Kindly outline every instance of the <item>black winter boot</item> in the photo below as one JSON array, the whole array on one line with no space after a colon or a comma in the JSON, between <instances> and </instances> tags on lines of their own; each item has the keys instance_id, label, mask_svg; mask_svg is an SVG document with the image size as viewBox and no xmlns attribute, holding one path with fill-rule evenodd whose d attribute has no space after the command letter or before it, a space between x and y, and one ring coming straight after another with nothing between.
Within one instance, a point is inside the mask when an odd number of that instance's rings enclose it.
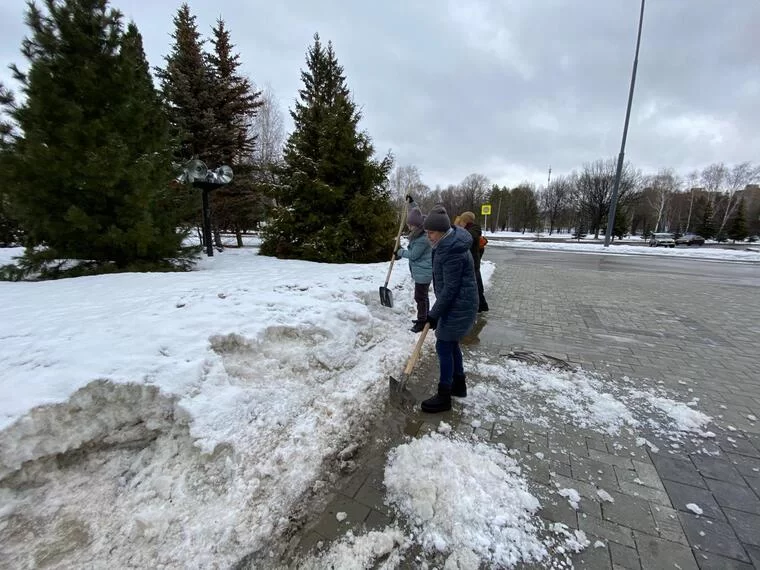
<instances>
[{"instance_id":1,"label":"black winter boot","mask_svg":"<svg viewBox=\"0 0 760 570\"><path fill-rule=\"evenodd\" d=\"M467 396L466 376L463 374L460 375L454 374L453 379L453 383L451 393L452 396L462 398Z\"/></svg>"},{"instance_id":2,"label":"black winter boot","mask_svg":"<svg viewBox=\"0 0 760 570\"><path fill-rule=\"evenodd\" d=\"M451 387L439 384L437 394L431 398L422 402L421 407L422 411L428 413L438 413L451 410Z\"/></svg>"},{"instance_id":3,"label":"black winter boot","mask_svg":"<svg viewBox=\"0 0 760 570\"><path fill-rule=\"evenodd\" d=\"M409 330L414 333L418 333L422 331L424 329L425 321L421 320L414 322L414 326Z\"/></svg>"}]
</instances>

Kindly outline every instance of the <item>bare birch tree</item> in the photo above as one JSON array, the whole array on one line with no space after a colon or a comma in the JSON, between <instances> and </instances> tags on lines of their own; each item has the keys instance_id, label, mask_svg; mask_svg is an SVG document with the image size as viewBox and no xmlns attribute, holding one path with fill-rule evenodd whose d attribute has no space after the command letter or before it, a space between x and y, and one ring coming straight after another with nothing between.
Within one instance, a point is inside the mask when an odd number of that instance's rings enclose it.
<instances>
[{"instance_id":1,"label":"bare birch tree","mask_svg":"<svg viewBox=\"0 0 760 570\"><path fill-rule=\"evenodd\" d=\"M728 170L724 163L714 163L703 169L700 176L703 185L708 194L710 202L714 205L716 198L724 186L728 174Z\"/></svg>"},{"instance_id":2,"label":"bare birch tree","mask_svg":"<svg viewBox=\"0 0 760 570\"><path fill-rule=\"evenodd\" d=\"M390 194L398 209L402 207L407 194L411 194L417 202L423 198L426 188L421 179L419 169L413 165L398 165L389 176Z\"/></svg>"},{"instance_id":3,"label":"bare birch tree","mask_svg":"<svg viewBox=\"0 0 760 570\"><path fill-rule=\"evenodd\" d=\"M671 197L681 186L681 181L671 169L663 169L656 175L650 177L649 186L650 186L647 199L650 206L656 214L657 218L655 226L655 231L661 231L661 227L662 221L665 216Z\"/></svg>"},{"instance_id":4,"label":"bare birch tree","mask_svg":"<svg viewBox=\"0 0 760 570\"><path fill-rule=\"evenodd\" d=\"M689 192L690 192L689 208L688 213L686 227L687 234L690 230L691 219L693 211L694 199L696 187L697 182L699 178L699 174L696 170L689 173L686 178Z\"/></svg>"},{"instance_id":5,"label":"bare birch tree","mask_svg":"<svg viewBox=\"0 0 760 570\"><path fill-rule=\"evenodd\" d=\"M251 125L251 129L256 137L256 143L252 158L254 163L261 173L265 171L271 176L271 167L279 163L281 159L285 136L284 121L277 97L270 85L266 85L262 90L262 104Z\"/></svg>"},{"instance_id":6,"label":"bare birch tree","mask_svg":"<svg viewBox=\"0 0 760 570\"><path fill-rule=\"evenodd\" d=\"M728 221L735 211L738 204L736 197L738 192L742 190L760 174L760 167L755 167L749 162L743 162L733 166L727 173L725 179L725 189L724 196L725 206L721 223L718 230L718 235L722 234Z\"/></svg>"}]
</instances>

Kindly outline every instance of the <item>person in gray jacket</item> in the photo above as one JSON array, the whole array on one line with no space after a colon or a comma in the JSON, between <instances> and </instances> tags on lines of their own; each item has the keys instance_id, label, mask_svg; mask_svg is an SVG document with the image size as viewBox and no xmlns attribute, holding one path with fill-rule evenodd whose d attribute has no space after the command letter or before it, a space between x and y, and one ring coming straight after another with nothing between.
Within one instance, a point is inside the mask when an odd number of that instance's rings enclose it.
<instances>
[{"instance_id":1,"label":"person in gray jacket","mask_svg":"<svg viewBox=\"0 0 760 570\"><path fill-rule=\"evenodd\" d=\"M417 333L422 331L426 322L429 309L429 290L432 279L432 252L431 245L422 227L424 218L421 211L414 201L411 195L407 195L406 199L410 208L407 217L407 225L410 229L408 248L396 250L396 260L407 257L412 278L415 284L414 297L417 309L417 316L410 331Z\"/></svg>"},{"instance_id":2,"label":"person in gray jacket","mask_svg":"<svg viewBox=\"0 0 760 570\"><path fill-rule=\"evenodd\" d=\"M424 220L423 226L432 245L433 283L436 300L428 315L427 321L436 333L436 350L439 361L440 372L437 395L422 402L422 411L429 413L443 412L451 409L451 396L465 397L467 393L462 353L459 342L471 329L476 319L479 302L473 259L471 253L472 238L469 232L459 227L453 226L443 205L436 205Z\"/></svg>"}]
</instances>

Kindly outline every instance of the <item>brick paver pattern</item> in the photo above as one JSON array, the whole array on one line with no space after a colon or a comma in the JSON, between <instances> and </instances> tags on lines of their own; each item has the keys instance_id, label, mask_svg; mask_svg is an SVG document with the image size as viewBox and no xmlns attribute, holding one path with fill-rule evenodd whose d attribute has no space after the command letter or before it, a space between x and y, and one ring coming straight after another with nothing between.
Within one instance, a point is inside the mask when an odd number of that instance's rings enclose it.
<instances>
[{"instance_id":1,"label":"brick paver pattern","mask_svg":"<svg viewBox=\"0 0 760 570\"><path fill-rule=\"evenodd\" d=\"M673 260L667 265L654 259L651 270L641 271L641 263L613 256L546 253L490 248L485 258L498 264L487 293L491 311L481 319L478 336L467 346L466 353L505 354L514 348L544 352L612 378L646 378L660 381L682 402L699 396L699 409L714 417L716 437L692 450L688 445L669 451L664 441L659 452L654 454L622 436L612 437L562 424L549 430L521 422L482 424L477 435L525 451L520 461L531 469L524 470L543 506L540 516L585 531L592 545L572 560L577 568L681 569L700 568L760 568L760 422L751 420L760 416L760 266L744 270L743 278L721 277L716 263L703 275L704 262ZM375 457L339 484L334 498L318 520L305 527L300 550L342 535L349 528L381 528L391 520L383 501L382 458ZM434 385L435 363L431 357L422 366L413 385L421 395ZM414 435L434 429L441 418L420 414L409 420ZM577 511L556 495L556 486L577 488L583 498ZM596 492L599 485L609 492L615 502L601 502ZM699 517L685 506L696 503L704 510ZM334 516L339 510L349 515L342 525ZM471 432L469 425L458 425L457 431ZM545 459L531 454L544 451ZM445 419L456 420L456 411Z\"/></svg>"}]
</instances>

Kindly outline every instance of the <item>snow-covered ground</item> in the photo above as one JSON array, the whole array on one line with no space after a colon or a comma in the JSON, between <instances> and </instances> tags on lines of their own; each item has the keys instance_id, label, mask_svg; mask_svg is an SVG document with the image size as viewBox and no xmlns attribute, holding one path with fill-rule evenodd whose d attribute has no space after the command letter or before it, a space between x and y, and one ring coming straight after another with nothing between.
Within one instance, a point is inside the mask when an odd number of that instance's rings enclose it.
<instances>
[{"instance_id":1,"label":"snow-covered ground","mask_svg":"<svg viewBox=\"0 0 760 570\"><path fill-rule=\"evenodd\" d=\"M563 370L555 368L533 366L505 357L482 356L479 360L470 363L471 369L486 381L474 385L463 404L466 417L476 418L480 421L508 421L519 420L547 428L559 418L566 424L594 430L604 435L614 436L624 432L633 436L642 428L672 442L679 442L691 437L696 443L716 435L705 428L713 419L698 410L699 397L685 403L673 400L657 380L632 379L624 377L615 382L610 382L594 373L577 368Z\"/></svg>"},{"instance_id":2,"label":"snow-covered ground","mask_svg":"<svg viewBox=\"0 0 760 570\"><path fill-rule=\"evenodd\" d=\"M2 266L14 262L14 258L19 257L23 254L25 248L19 247L15 247L11 248L0 248L0 266Z\"/></svg>"},{"instance_id":3,"label":"snow-covered ground","mask_svg":"<svg viewBox=\"0 0 760 570\"><path fill-rule=\"evenodd\" d=\"M44 282L0 283L0 481L0 557L15 567L28 567L46 555L68 566L227 567L245 554L262 550L278 539L327 464L348 444L387 397L387 374L399 371L415 337L408 329L413 315L412 285L406 260L396 263L390 285L396 300L393 310L379 305L378 286L383 283L388 264L330 265L274 259L256 255L257 249L244 247L203 259L195 271L184 273L119 274ZM1 264L22 251L4 249ZM487 279L494 265L483 264Z\"/></svg>"},{"instance_id":4,"label":"snow-covered ground","mask_svg":"<svg viewBox=\"0 0 760 570\"><path fill-rule=\"evenodd\" d=\"M653 248L646 245L612 245L606 248L602 245L597 243L588 243L571 241L566 243L558 242L541 242L525 236L525 240L518 239L506 241L491 240L487 247L505 247L538 250L548 250L567 251L580 253L614 255L636 255L693 258L709 260L760 262L760 247L753 244L746 244L751 251L717 248L678 247L674 248Z\"/></svg>"},{"instance_id":5,"label":"snow-covered ground","mask_svg":"<svg viewBox=\"0 0 760 570\"><path fill-rule=\"evenodd\" d=\"M489 240L491 237L511 239L535 239L537 234L535 231L526 231L525 232L513 231L485 231L484 234ZM578 242L573 236L573 232L557 232L556 230L551 234L547 231L543 231L538 234L541 239L564 239L569 241ZM627 235L622 238L614 238L615 243L623 241L632 245L637 244L648 246L648 240L639 235ZM580 243L604 241L604 233L601 233L598 238L595 238L593 233L587 233L580 239ZM753 242L745 241L738 245L745 245L749 247L760 247L760 242ZM705 244L718 244L722 243L712 239L705 240Z\"/></svg>"}]
</instances>

